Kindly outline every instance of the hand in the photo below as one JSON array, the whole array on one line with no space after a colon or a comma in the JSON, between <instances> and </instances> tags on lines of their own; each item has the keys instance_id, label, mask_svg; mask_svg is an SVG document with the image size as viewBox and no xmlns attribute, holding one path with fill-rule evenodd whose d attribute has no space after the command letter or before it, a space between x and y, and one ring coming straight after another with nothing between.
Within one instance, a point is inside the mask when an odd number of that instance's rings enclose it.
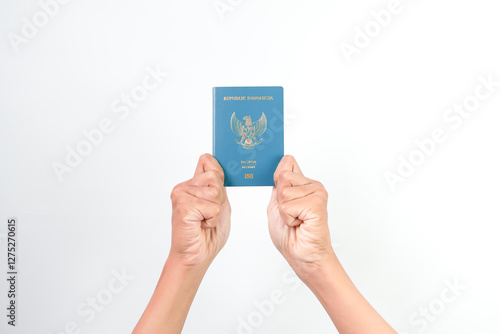
<instances>
[{"instance_id":1,"label":"hand","mask_svg":"<svg viewBox=\"0 0 500 334\"><path fill-rule=\"evenodd\" d=\"M172 214L172 240L171 249L156 288L147 307L133 332L134 334L151 333L180 334L189 310L199 286L210 264L226 242L230 231L230 207L223 183L224 175L222 169L214 157L209 154L204 154L200 158L193 178L174 187L171 196L173 209Z\"/></svg>"},{"instance_id":2,"label":"hand","mask_svg":"<svg viewBox=\"0 0 500 334\"><path fill-rule=\"evenodd\" d=\"M275 185L268 208L268 220L270 235L275 245L302 280L309 274L316 270L318 266L324 266L334 253L332 248L327 219L327 192L320 182L309 179L304 176L293 156L284 156L276 169L274 176Z\"/></svg>"},{"instance_id":3,"label":"hand","mask_svg":"<svg viewBox=\"0 0 500 334\"><path fill-rule=\"evenodd\" d=\"M321 183L304 177L295 159L291 156L284 156L276 169L274 177L275 183L268 209L269 229L273 242L298 275L318 298L341 334L348 333L396 333L364 298L356 288L342 267L332 248L331 244L327 218L327 192Z\"/></svg>"},{"instance_id":4,"label":"hand","mask_svg":"<svg viewBox=\"0 0 500 334\"><path fill-rule=\"evenodd\" d=\"M223 183L224 179L224 173L216 159L209 154L205 154L200 157L193 178L177 185L172 191L171 195L172 203L172 240L170 256L175 258L185 265L194 267L199 266L208 267L227 241L230 230L230 217L231 209Z\"/></svg>"}]
</instances>

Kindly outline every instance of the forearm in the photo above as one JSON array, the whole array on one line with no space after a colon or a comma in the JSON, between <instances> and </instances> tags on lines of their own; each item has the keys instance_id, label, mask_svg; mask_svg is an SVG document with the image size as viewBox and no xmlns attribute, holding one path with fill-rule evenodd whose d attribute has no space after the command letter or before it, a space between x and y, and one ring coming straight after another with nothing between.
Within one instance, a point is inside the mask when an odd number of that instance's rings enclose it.
<instances>
[{"instance_id":1,"label":"forearm","mask_svg":"<svg viewBox=\"0 0 500 334\"><path fill-rule=\"evenodd\" d=\"M390 326L376 311L361 294L357 289L348 276L333 251L326 264L318 268L315 273L304 276L304 281L320 301L334 323L340 334L358 334L375 333L379 334L388 333L396 333Z\"/></svg>"},{"instance_id":2,"label":"forearm","mask_svg":"<svg viewBox=\"0 0 500 334\"><path fill-rule=\"evenodd\" d=\"M184 323L193 300L207 268L205 267L192 268L184 265L175 257L169 256L166 262L157 286L151 299L145 311L134 330L134 334L150 333L175 334L181 333Z\"/></svg>"}]
</instances>

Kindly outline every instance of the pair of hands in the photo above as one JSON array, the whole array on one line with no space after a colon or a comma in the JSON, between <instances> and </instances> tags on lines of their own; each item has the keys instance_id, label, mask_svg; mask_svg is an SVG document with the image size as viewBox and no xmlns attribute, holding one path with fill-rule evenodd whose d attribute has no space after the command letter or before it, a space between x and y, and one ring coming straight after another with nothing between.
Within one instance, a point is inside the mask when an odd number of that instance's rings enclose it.
<instances>
[{"instance_id":1,"label":"pair of hands","mask_svg":"<svg viewBox=\"0 0 500 334\"><path fill-rule=\"evenodd\" d=\"M327 221L327 194L321 183L304 177L295 159L291 156L284 156L278 166L274 176L275 185L268 208L268 219L270 235L275 245L292 267L298 276L306 283L322 304L340 333L359 334L371 333L384 334L394 334L395 332L364 298L346 274L332 249ZM227 241L230 230L230 217L231 209L223 183L224 174L218 162L210 154L204 154L200 158L193 178L176 186L171 195L173 208L172 221L172 240L171 249L155 291L133 334L151 333L180 334L192 302L206 270Z\"/></svg>"},{"instance_id":2,"label":"pair of hands","mask_svg":"<svg viewBox=\"0 0 500 334\"><path fill-rule=\"evenodd\" d=\"M274 176L275 185L268 208L268 222L270 234L274 244L299 276L304 280L320 266L324 265L333 254L327 220L327 192L321 183L307 178L303 174L293 156L284 156L276 169ZM172 240L170 256L188 268L207 268L227 241L230 231L230 217L231 209L223 183L225 174L215 158L209 154L204 154L200 158L193 178L176 186L171 195L173 209L172 218Z\"/></svg>"}]
</instances>

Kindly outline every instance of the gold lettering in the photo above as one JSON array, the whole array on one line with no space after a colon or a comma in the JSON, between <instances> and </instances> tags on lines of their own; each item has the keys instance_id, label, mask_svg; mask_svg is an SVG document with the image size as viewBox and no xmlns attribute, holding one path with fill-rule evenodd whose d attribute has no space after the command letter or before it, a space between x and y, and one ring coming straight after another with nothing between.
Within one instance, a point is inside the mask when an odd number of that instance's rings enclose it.
<instances>
[{"instance_id":1,"label":"gold lettering","mask_svg":"<svg viewBox=\"0 0 500 334\"><path fill-rule=\"evenodd\" d=\"M274 96L247 96L247 100L274 100L273 97Z\"/></svg>"},{"instance_id":2,"label":"gold lettering","mask_svg":"<svg viewBox=\"0 0 500 334\"><path fill-rule=\"evenodd\" d=\"M236 101L255 100L274 100L273 96L224 96L223 99L225 101Z\"/></svg>"},{"instance_id":3,"label":"gold lettering","mask_svg":"<svg viewBox=\"0 0 500 334\"><path fill-rule=\"evenodd\" d=\"M223 100L228 101L229 101L246 100L246 96L224 96Z\"/></svg>"}]
</instances>

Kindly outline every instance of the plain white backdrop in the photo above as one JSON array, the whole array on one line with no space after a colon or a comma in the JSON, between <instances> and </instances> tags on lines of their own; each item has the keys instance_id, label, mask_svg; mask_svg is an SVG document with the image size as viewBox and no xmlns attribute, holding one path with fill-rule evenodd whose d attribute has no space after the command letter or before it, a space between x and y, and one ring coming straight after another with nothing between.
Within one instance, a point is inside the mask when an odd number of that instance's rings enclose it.
<instances>
[{"instance_id":1,"label":"plain white backdrop","mask_svg":"<svg viewBox=\"0 0 500 334\"><path fill-rule=\"evenodd\" d=\"M500 333L498 322L500 290L498 227L500 222L499 201L500 86L494 87L484 100L473 99L481 77L500 81L499 4L488 0L464 1L401 0L353 1L283 1L244 0L162 1L97 0L57 2L46 0L0 0L0 277L6 277L7 217L18 217L18 308L16 329L7 325L7 280L0 279L0 333L130 333L152 294L170 246L170 191L174 185L191 177L200 153L211 152L212 86L283 85L285 110L285 152L295 156L306 176L322 181L330 193L329 216L334 249L357 287L399 333ZM231 237L203 281L184 327L185 334L336 333L321 305L303 284L297 284L286 262L274 248L267 231L266 209L271 187L231 188L228 192L233 211ZM428 139L438 127L447 138L424 157L415 142ZM84 132L93 133L103 120L112 129L88 147ZM286 300L263 312L257 307L278 289ZM141 89L143 81L153 70L162 72L152 90ZM406 173L392 191L386 179L387 172L397 175L399 167ZM472 111L464 116L446 110L466 101ZM79 149L88 155L70 160L75 168L67 166L68 151ZM401 167L400 157L420 164L413 169ZM53 166L67 165L59 179ZM126 94L138 98L126 105Z\"/></svg>"}]
</instances>

